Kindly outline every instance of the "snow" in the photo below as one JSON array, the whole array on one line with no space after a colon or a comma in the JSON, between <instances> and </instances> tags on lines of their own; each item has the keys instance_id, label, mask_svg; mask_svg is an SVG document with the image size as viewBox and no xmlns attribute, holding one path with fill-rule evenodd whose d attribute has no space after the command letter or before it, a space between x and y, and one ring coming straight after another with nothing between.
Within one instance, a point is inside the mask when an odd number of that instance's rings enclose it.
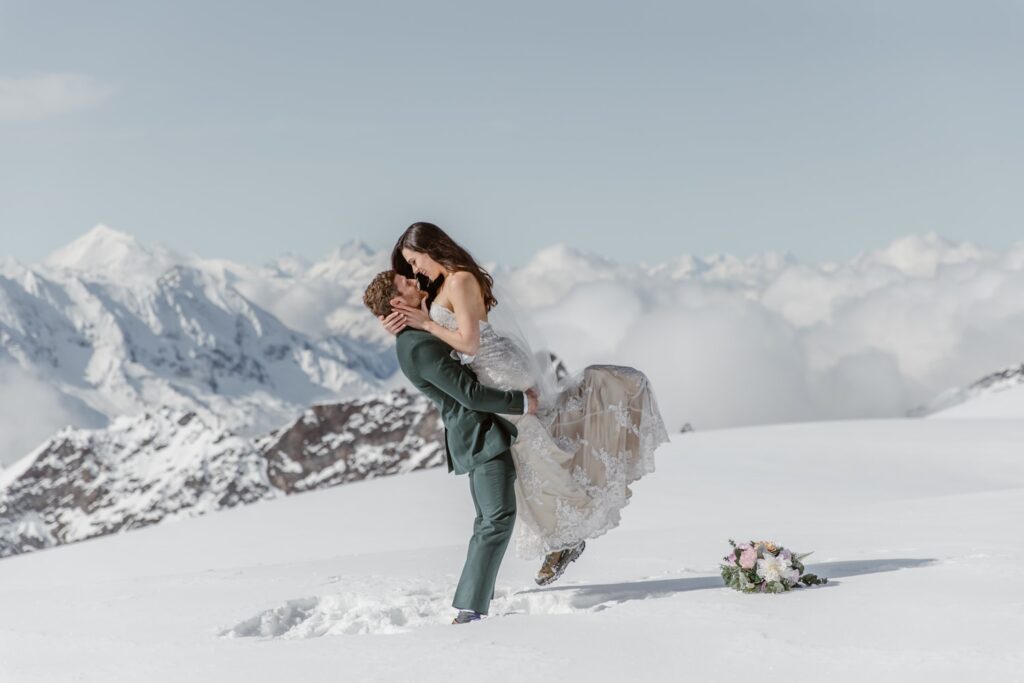
<instances>
[{"instance_id":1,"label":"snow","mask_svg":"<svg viewBox=\"0 0 1024 683\"><path fill-rule=\"evenodd\" d=\"M1012 418L1024 418L1024 362L1007 366L978 379L967 387L953 387L939 394L926 404L919 407L912 411L911 415L940 418L977 417Z\"/></svg>"},{"instance_id":2,"label":"snow","mask_svg":"<svg viewBox=\"0 0 1024 683\"><path fill-rule=\"evenodd\" d=\"M0 560L0 672L12 683L71 681L385 681L534 680L607 681L734 681L738 667L759 681L1019 680L1024 674L1024 595L1018 585L1024 553L1016 538L1024 509L1024 419L864 419L688 432L657 452L657 471L638 482L619 528L592 542L557 584L541 589L531 582L536 566L506 553L490 615L479 623L452 627L450 601L474 517L466 479L437 468L312 492ZM831 578L829 585L782 595L745 595L723 588L716 567L729 539L770 538L799 551L813 551L808 569Z\"/></svg>"},{"instance_id":3,"label":"snow","mask_svg":"<svg viewBox=\"0 0 1024 683\"><path fill-rule=\"evenodd\" d=\"M1005 418L1024 418L1024 383L1019 383L1015 385L986 392L969 399L962 403L927 416L931 418L973 418L982 417Z\"/></svg>"}]
</instances>

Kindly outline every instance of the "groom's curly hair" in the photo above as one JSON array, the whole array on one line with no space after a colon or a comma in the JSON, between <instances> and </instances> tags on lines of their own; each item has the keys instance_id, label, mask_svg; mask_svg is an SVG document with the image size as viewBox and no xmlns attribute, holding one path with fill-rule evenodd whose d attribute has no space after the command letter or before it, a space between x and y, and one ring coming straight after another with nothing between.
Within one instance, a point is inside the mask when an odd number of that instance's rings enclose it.
<instances>
[{"instance_id":1,"label":"groom's curly hair","mask_svg":"<svg viewBox=\"0 0 1024 683\"><path fill-rule=\"evenodd\" d=\"M392 311L390 300L399 294L394 282L396 273L394 270L388 270L377 274L365 290L363 298L364 303L375 316L388 316Z\"/></svg>"}]
</instances>

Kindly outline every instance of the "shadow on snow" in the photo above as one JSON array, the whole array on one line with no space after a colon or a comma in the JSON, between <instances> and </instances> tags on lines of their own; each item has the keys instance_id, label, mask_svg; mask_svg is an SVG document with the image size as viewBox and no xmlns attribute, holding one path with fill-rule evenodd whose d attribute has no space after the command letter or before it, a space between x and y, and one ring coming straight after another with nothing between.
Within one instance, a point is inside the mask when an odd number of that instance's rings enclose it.
<instances>
[{"instance_id":1,"label":"shadow on snow","mask_svg":"<svg viewBox=\"0 0 1024 683\"><path fill-rule=\"evenodd\" d=\"M568 599L573 608L601 610L613 604L634 600L665 597L677 593L698 590L724 588L723 579L719 576L700 577L587 585L571 585L562 587L533 589L516 592L517 596L541 593L572 592ZM833 579L926 566L937 562L932 558L891 558L885 559L826 562L806 565L806 571L829 579Z\"/></svg>"}]
</instances>

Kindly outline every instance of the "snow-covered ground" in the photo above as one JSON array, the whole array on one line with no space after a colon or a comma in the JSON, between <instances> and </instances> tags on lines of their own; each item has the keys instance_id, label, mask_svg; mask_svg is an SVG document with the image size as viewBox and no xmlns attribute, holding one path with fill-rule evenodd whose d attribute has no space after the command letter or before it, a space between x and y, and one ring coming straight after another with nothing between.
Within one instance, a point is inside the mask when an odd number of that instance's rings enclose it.
<instances>
[{"instance_id":1,"label":"snow-covered ground","mask_svg":"<svg viewBox=\"0 0 1024 683\"><path fill-rule=\"evenodd\" d=\"M658 453L658 471L638 483L620 528L592 542L559 582L542 590L531 582L536 565L506 553L490 618L478 623L452 627L450 602L474 516L466 479L435 469L336 487L2 560L0 564L0 680L9 683L212 681L722 681L740 678L759 681L1003 681L1024 680L1024 551L1018 530L1024 511L1024 419L931 418L781 424L680 434ZM828 585L781 595L744 595L723 588L716 566L730 539L772 538L800 551L813 550L809 570L832 578Z\"/></svg>"},{"instance_id":2,"label":"snow-covered ground","mask_svg":"<svg viewBox=\"0 0 1024 683\"><path fill-rule=\"evenodd\" d=\"M963 401L933 413L933 417L954 418L997 417L1002 418L1017 418L1024 417L1024 367L1020 368L1005 382L995 382L985 387L977 387L977 383L966 390L953 390L949 399Z\"/></svg>"}]
</instances>

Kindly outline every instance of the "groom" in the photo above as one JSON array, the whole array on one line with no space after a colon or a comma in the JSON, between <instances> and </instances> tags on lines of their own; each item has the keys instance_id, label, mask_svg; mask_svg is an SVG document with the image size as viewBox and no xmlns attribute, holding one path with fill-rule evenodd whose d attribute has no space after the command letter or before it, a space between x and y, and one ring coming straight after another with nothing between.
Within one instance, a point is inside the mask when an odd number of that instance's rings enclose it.
<instances>
[{"instance_id":1,"label":"groom","mask_svg":"<svg viewBox=\"0 0 1024 683\"><path fill-rule=\"evenodd\" d=\"M512 533L516 515L514 487L515 469L509 449L517 435L516 426L498 414L536 413L537 397L532 391L503 391L480 384L472 371L451 356L452 348L428 332L406 327L396 335L396 349L400 367L412 384L436 404L444 422L447 467L449 472L469 475L471 496L477 513L464 567L451 605L460 610L452 623L464 623L478 619L487 612L493 595L497 572ZM395 298L418 309L426 294L418 289L416 280L386 270L376 276L364 292L364 303L377 317L390 315Z\"/></svg>"}]
</instances>

